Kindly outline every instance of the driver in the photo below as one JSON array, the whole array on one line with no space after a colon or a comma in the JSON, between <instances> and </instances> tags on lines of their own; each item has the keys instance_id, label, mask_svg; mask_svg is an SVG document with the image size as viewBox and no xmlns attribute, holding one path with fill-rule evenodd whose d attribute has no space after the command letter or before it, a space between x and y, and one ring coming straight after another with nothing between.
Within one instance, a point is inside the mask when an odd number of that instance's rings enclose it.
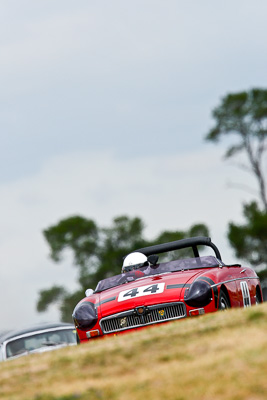
<instances>
[{"instance_id":1,"label":"driver","mask_svg":"<svg viewBox=\"0 0 267 400\"><path fill-rule=\"evenodd\" d=\"M149 266L150 264L147 258L143 253L138 252L134 252L127 255L124 260L122 268L122 273L133 271L145 266Z\"/></svg>"}]
</instances>

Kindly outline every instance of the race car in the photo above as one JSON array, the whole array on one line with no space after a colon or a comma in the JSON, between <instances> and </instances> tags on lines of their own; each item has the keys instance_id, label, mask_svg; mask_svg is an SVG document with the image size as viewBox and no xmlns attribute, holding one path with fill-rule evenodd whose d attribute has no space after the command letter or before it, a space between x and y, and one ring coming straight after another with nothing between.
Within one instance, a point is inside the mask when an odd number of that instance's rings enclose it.
<instances>
[{"instance_id":1,"label":"race car","mask_svg":"<svg viewBox=\"0 0 267 400\"><path fill-rule=\"evenodd\" d=\"M223 262L219 250L209 237L194 237L139 249L126 256L124 260L121 274L101 280L94 291L90 288L86 292L86 297L79 302L73 312L73 318L80 343L107 335L114 335L149 326L226 309L232 307L248 307L263 301L262 291L259 278L254 270L248 267L243 267L239 264L228 265ZM179 253L184 252L184 249L191 249L193 258L179 258ZM199 256L199 249L212 250L212 255ZM174 253L177 259L169 261L165 259L170 256ZM163 260L159 261L160 256Z\"/></svg>"}]
</instances>

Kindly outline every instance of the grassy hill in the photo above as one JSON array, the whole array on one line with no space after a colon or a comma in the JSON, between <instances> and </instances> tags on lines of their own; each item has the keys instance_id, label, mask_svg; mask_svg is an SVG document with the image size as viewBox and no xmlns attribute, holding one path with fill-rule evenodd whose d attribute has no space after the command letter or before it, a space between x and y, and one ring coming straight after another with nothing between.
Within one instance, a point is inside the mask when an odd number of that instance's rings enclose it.
<instances>
[{"instance_id":1,"label":"grassy hill","mask_svg":"<svg viewBox=\"0 0 267 400\"><path fill-rule=\"evenodd\" d=\"M223 400L227 399L238 400L267 400L267 303L258 306L247 309L235 309L160 325L139 331L95 341L72 348L66 348L43 354L36 354L0 364L0 400L20 400L97 400L101 399L110 400L160 400Z\"/></svg>"}]
</instances>

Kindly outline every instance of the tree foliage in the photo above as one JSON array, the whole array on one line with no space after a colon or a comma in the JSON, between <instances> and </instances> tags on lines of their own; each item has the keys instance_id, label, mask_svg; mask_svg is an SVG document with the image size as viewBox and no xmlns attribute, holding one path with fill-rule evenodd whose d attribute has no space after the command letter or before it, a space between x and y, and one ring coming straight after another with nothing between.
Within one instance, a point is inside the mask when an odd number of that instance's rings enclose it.
<instances>
[{"instance_id":1,"label":"tree foliage","mask_svg":"<svg viewBox=\"0 0 267 400\"><path fill-rule=\"evenodd\" d=\"M243 211L246 221L244 225L239 225L232 223L229 224L228 238L232 246L235 250L236 256L242 259L245 259L249 261L251 265L256 266L263 265L267 265L267 213L260 210L256 202L252 202L252 203L245 205Z\"/></svg>"},{"instance_id":2,"label":"tree foliage","mask_svg":"<svg viewBox=\"0 0 267 400\"><path fill-rule=\"evenodd\" d=\"M50 246L50 255L53 260L59 262L64 249L68 248L72 250L74 255L74 261L77 266L86 266L90 259L95 253L97 246L99 232L94 220L89 220L79 216L74 216L61 221L55 226L53 226L44 231L44 235Z\"/></svg>"},{"instance_id":3,"label":"tree foliage","mask_svg":"<svg viewBox=\"0 0 267 400\"><path fill-rule=\"evenodd\" d=\"M39 299L37 305L37 311L42 312L47 310L48 306L52 303L54 303L60 301L66 294L66 292L64 288L60 286L53 286L53 287L47 290L41 290L39 294Z\"/></svg>"},{"instance_id":4,"label":"tree foliage","mask_svg":"<svg viewBox=\"0 0 267 400\"><path fill-rule=\"evenodd\" d=\"M155 244L182 239L186 237L197 236L209 236L208 228L203 224L195 224L186 231L167 231L163 232L153 240L146 240L144 237L144 222L139 218L130 218L127 216L121 216L114 218L110 227L99 227L93 220L78 216L73 216L62 220L58 223L48 228L43 232L50 249L50 256L57 264L61 261L66 251L71 251L73 258L73 263L78 269L78 289L75 293L70 293L64 288L60 286L55 286L51 288L40 291L37 306L37 310L41 312L47 310L50 304L55 303L59 304L62 321L71 321L72 312L76 304L84 297L84 293L87 288L93 288L97 285L98 281L110 276L115 275L120 273L124 257L133 250ZM191 256L190 249L186 249L185 254Z\"/></svg>"}]
</instances>

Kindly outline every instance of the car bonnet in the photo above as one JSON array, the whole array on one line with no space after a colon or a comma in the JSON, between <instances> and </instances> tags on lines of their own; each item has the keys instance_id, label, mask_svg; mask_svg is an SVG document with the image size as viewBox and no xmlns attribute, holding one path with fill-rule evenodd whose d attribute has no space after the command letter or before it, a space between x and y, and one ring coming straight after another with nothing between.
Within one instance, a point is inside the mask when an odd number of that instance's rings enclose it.
<instances>
[{"instance_id":1,"label":"car bonnet","mask_svg":"<svg viewBox=\"0 0 267 400\"><path fill-rule=\"evenodd\" d=\"M189 286L188 282L198 275L200 271L193 270L187 271L162 274L154 276L149 276L138 279L133 282L127 283L107 290L99 293L99 305L102 318L103 317L131 309L141 305L147 306L157 304L180 301L183 299L185 289Z\"/></svg>"}]
</instances>

